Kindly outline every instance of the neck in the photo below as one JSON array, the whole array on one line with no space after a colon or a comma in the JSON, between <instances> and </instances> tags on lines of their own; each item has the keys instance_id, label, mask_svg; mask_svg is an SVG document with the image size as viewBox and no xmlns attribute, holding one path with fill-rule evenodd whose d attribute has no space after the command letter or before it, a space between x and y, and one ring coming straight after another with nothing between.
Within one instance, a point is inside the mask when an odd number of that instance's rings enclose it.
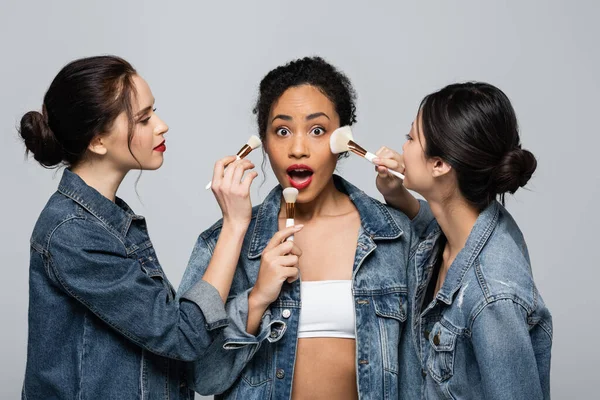
<instances>
[{"instance_id":1,"label":"neck","mask_svg":"<svg viewBox=\"0 0 600 400\"><path fill-rule=\"evenodd\" d=\"M103 163L83 162L81 164L71 168L71 171L76 174L89 186L96 190L105 197L114 202L116 197L116 193L127 172L125 171L119 171L101 164Z\"/></svg>"},{"instance_id":2,"label":"neck","mask_svg":"<svg viewBox=\"0 0 600 400\"><path fill-rule=\"evenodd\" d=\"M330 217L344 214L350 211L349 207L346 204L348 197L336 189L332 177L325 187L314 199L309 202L295 204L295 219L296 223L305 223L315 218L324 217ZM285 203L282 199L282 206L280 209L280 217L285 218L286 214L285 209Z\"/></svg>"},{"instance_id":3,"label":"neck","mask_svg":"<svg viewBox=\"0 0 600 400\"><path fill-rule=\"evenodd\" d=\"M447 241L443 256L444 264L448 267L460 251L465 245L469 235L479 215L479 211L465 200L462 196L453 196L442 200L428 200L433 214L446 238Z\"/></svg>"}]
</instances>

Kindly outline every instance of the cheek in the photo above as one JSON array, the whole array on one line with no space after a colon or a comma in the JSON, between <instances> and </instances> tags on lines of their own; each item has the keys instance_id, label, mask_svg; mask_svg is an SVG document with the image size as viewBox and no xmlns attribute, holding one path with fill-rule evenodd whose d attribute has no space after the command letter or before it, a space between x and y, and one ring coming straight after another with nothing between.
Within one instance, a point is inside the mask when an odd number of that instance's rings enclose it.
<instances>
[{"instance_id":1,"label":"cheek","mask_svg":"<svg viewBox=\"0 0 600 400\"><path fill-rule=\"evenodd\" d=\"M276 174L281 172L280 170L281 170L283 166L283 162L280 155L277 151L277 149L273 149L272 146L270 149L265 151L265 154L271 167ZM285 173L285 171L284 171L281 173Z\"/></svg>"},{"instance_id":2,"label":"cheek","mask_svg":"<svg viewBox=\"0 0 600 400\"><path fill-rule=\"evenodd\" d=\"M132 149L141 150L147 150L148 148L152 148L153 140L153 136L150 130L138 129L135 133L132 139L131 144Z\"/></svg>"},{"instance_id":3,"label":"cheek","mask_svg":"<svg viewBox=\"0 0 600 400\"><path fill-rule=\"evenodd\" d=\"M329 165L332 164L334 165L337 164L338 156L337 154L333 154L330 149L328 142L327 141L327 146L319 144L319 146L315 148L311 151L312 155L311 157L317 156L321 163Z\"/></svg>"}]
</instances>

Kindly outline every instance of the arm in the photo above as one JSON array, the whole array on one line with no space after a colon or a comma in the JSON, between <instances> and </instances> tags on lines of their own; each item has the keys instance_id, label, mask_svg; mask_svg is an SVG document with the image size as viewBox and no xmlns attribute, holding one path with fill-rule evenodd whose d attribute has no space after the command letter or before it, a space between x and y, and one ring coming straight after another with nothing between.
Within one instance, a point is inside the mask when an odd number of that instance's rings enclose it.
<instances>
[{"instance_id":1,"label":"arm","mask_svg":"<svg viewBox=\"0 0 600 400\"><path fill-rule=\"evenodd\" d=\"M152 352L166 357L183 360L193 360L199 358L211 344L219 329L227 325L227 316L217 291L205 282L199 282L179 301L172 300L168 286L164 284L164 276L149 276L144 270L141 261L128 255L125 245L115 236L98 223L79 218L74 218L57 227L49 241L49 264L51 277L72 297L106 323L110 327L138 345Z\"/></svg>"},{"instance_id":2,"label":"arm","mask_svg":"<svg viewBox=\"0 0 600 400\"><path fill-rule=\"evenodd\" d=\"M385 147L383 147L376 152L377 157L374 161L378 175L376 179L376 185L378 189L383 196L387 204L401 211L408 216L411 220L418 214L420 207L418 200L403 186L402 180L389 173L388 169L404 173L404 169L402 155Z\"/></svg>"},{"instance_id":3,"label":"arm","mask_svg":"<svg viewBox=\"0 0 600 400\"><path fill-rule=\"evenodd\" d=\"M500 299L486 305L475 318L472 327L472 345L479 368L485 398L494 399L522 399L526 400L543 399L542 390L534 351L529 333L526 310L519 304L510 299Z\"/></svg>"},{"instance_id":4,"label":"arm","mask_svg":"<svg viewBox=\"0 0 600 400\"><path fill-rule=\"evenodd\" d=\"M376 152L378 157L374 160L378 174L376 180L376 185L378 189L383 196L387 204L401 211L411 219L411 228L415 243L418 243L425 234L432 221L434 221L434 217L427 202L422 200L417 200L403 185L403 181L393 175L388 173L388 169L404 172L403 160L402 155L388 148L383 147Z\"/></svg>"},{"instance_id":5,"label":"arm","mask_svg":"<svg viewBox=\"0 0 600 400\"><path fill-rule=\"evenodd\" d=\"M227 299L241 250L244 237L251 219L252 209L250 198L250 185L257 175L253 170L243 178L245 171L255 167L249 160L240 160L234 161L236 157L226 157L215 164L211 188L220 207L223 215L223 226L207 267L203 274L202 279L216 288L224 303ZM225 166L231 163L226 171Z\"/></svg>"},{"instance_id":6,"label":"arm","mask_svg":"<svg viewBox=\"0 0 600 400\"><path fill-rule=\"evenodd\" d=\"M255 289L262 284L257 281L255 288L249 288L239 293L231 293L226 304L226 310L230 323L218 337L202 359L188 365L189 384L197 392L204 395L222 393L233 384L264 341L275 342L280 339L286 328L285 322L272 319L268 306L272 301L269 296L278 295L279 291L276 287L271 292L265 292L265 289ZM178 293L183 293L201 279L212 257L211 249L207 241L201 236L198 240L180 286ZM298 269L284 267L281 262L297 263L297 256L293 254L280 258L266 248L263 257L278 262L266 264L262 260L261 267L262 274L279 269L282 274L274 284L267 285L268 288L274 287L278 281L280 286L289 277L295 277ZM273 248L282 254L299 253L292 242L281 243L282 239L301 229L292 227L277 233L271 243L280 243ZM251 304L251 292L254 293L256 303ZM272 332L278 333L275 337L271 337Z\"/></svg>"}]
</instances>

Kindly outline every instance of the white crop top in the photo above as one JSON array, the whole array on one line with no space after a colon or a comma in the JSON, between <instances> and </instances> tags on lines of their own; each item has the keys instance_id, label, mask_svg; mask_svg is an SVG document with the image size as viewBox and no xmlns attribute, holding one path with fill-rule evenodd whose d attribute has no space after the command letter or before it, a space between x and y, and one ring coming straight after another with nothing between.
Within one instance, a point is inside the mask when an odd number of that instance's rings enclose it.
<instances>
[{"instance_id":1,"label":"white crop top","mask_svg":"<svg viewBox=\"0 0 600 400\"><path fill-rule=\"evenodd\" d=\"M326 337L345 338L355 339L355 324L354 303L351 280L326 280L322 281L301 281L301 307L298 334L298 338Z\"/></svg>"}]
</instances>

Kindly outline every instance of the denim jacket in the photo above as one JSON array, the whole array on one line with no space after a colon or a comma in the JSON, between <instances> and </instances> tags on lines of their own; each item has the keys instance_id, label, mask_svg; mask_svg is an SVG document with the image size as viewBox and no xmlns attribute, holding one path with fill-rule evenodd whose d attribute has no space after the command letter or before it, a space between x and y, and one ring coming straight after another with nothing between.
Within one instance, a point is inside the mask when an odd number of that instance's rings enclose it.
<instances>
[{"instance_id":1,"label":"denim jacket","mask_svg":"<svg viewBox=\"0 0 600 400\"><path fill-rule=\"evenodd\" d=\"M57 192L52 196L39 217L31 238L29 317L29 333L26 371L22 393L22 399L193 399L193 393L186 385L184 363L178 360L190 361L199 359L228 322L223 303L216 289L202 280L193 286L176 302L174 292L159 263L148 234L144 218L134 214L122 200L110 201L69 170L65 170Z\"/></svg>"},{"instance_id":2,"label":"denim jacket","mask_svg":"<svg viewBox=\"0 0 600 400\"><path fill-rule=\"evenodd\" d=\"M191 366L195 370L193 388L201 394L219 394L219 399L290 399L296 352L298 326L301 309L300 282L284 283L280 295L263 316L258 335L254 336L246 332L248 309L248 294L256 282L263 250L271 238L277 231L282 188L278 186L268 196L263 203L253 209L252 218L242 248L226 308L230 322L205 358ZM399 339L402 334L407 314L407 266L411 243L410 221L405 215L376 201L340 177L333 176L337 189L348 195L360 214L361 224L353 266L352 283L356 322L356 366L358 390L361 399L398 399ZM179 289L183 293L203 276L220 233L222 222L220 221L200 235Z\"/></svg>"},{"instance_id":3,"label":"denim jacket","mask_svg":"<svg viewBox=\"0 0 600 400\"><path fill-rule=\"evenodd\" d=\"M441 230L433 218L426 202L421 202L422 214L429 213L431 222L422 233L422 239L412 257L409 269L409 313L410 328L401 339L401 357L405 366L400 381L403 386L403 398L446 399L523 399L530 400L550 398L550 362L552 339L552 318L534 284L527 247L521 232L509 213L497 202L493 202L479 216L465 244L448 271L442 287L430 303L426 304L426 293L439 253Z\"/></svg>"}]
</instances>

